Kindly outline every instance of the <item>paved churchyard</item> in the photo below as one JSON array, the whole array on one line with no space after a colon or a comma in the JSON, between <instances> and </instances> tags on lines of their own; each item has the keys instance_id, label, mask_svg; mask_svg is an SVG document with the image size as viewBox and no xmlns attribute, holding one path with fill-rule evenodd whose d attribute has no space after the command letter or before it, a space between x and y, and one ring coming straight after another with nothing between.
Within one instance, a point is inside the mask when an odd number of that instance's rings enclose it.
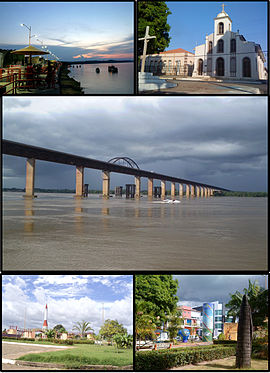
<instances>
[{"instance_id":1,"label":"paved churchyard","mask_svg":"<svg viewBox=\"0 0 270 373\"><path fill-rule=\"evenodd\" d=\"M177 95L182 94L186 95L191 94L223 94L267 94L267 84L253 83L224 82L210 81L181 80L176 80L168 79L168 82L174 82L178 83L177 87L163 89L159 91L147 91L140 94L144 94L171 95Z\"/></svg>"}]
</instances>

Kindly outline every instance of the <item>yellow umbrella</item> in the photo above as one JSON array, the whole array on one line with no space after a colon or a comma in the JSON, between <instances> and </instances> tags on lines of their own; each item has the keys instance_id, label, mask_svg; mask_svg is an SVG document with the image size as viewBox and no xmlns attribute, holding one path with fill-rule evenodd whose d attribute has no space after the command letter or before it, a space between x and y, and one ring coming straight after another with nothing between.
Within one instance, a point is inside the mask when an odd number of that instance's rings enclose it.
<instances>
[{"instance_id":1,"label":"yellow umbrella","mask_svg":"<svg viewBox=\"0 0 270 373\"><path fill-rule=\"evenodd\" d=\"M28 46L18 50L16 50L10 53L16 54L29 55L30 57L30 63L32 62L31 59L32 55L40 55L49 54L49 52L46 52L35 47L31 45Z\"/></svg>"}]
</instances>

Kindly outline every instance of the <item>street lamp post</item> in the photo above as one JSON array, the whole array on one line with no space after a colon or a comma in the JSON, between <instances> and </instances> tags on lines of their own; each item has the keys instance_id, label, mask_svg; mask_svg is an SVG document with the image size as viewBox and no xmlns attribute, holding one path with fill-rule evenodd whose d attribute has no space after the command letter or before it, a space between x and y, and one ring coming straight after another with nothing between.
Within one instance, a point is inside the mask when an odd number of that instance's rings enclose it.
<instances>
[{"instance_id":1,"label":"street lamp post","mask_svg":"<svg viewBox=\"0 0 270 373\"><path fill-rule=\"evenodd\" d=\"M30 47L31 39L32 37L36 37L38 35L31 35L31 26L27 26L27 25L23 23L19 25L23 26L21 27L25 26L29 31L29 45Z\"/></svg>"}]
</instances>

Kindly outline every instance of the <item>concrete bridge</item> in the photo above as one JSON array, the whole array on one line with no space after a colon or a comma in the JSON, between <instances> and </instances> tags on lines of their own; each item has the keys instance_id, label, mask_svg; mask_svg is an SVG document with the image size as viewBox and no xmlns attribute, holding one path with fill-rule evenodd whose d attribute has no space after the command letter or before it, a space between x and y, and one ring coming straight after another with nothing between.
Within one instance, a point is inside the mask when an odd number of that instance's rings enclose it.
<instances>
[{"instance_id":1,"label":"concrete bridge","mask_svg":"<svg viewBox=\"0 0 270 373\"><path fill-rule=\"evenodd\" d=\"M194 181L179 178L144 170L124 166L114 163L105 162L98 160L79 156L49 149L6 140L2 140L2 153L9 155L27 158L26 165L26 177L25 198L34 198L35 164L36 159L45 161L71 165L76 167L76 193L75 197L79 198L83 197L84 173L84 168L98 169L102 171L103 189L103 197L109 197L110 189L110 173L113 172L135 176L135 197L140 199L141 185L141 178L144 177L148 179L148 196L153 197L153 180L161 180L161 198L165 198L166 192L166 182L171 183L171 197L174 198L176 193L176 184L179 184L179 196L184 196L184 184L186 197L193 196L212 196L214 191L229 191L227 189Z\"/></svg>"}]
</instances>

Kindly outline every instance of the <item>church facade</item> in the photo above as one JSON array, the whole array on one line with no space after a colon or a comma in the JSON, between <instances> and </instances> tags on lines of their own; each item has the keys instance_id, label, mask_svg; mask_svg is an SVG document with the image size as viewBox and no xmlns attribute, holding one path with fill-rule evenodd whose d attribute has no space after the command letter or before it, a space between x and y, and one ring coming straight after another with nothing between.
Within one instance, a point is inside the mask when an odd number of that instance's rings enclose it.
<instances>
[{"instance_id":1,"label":"church facade","mask_svg":"<svg viewBox=\"0 0 270 373\"><path fill-rule=\"evenodd\" d=\"M195 47L194 69L192 76L195 77L207 78L211 77L224 79L247 80L258 80L267 79L267 73L264 64L266 60L260 45L253 42L246 41L243 35L238 32L232 32L232 21L228 14L224 11L224 5L222 5L222 10L214 20L214 32L206 36L205 43Z\"/></svg>"}]
</instances>

